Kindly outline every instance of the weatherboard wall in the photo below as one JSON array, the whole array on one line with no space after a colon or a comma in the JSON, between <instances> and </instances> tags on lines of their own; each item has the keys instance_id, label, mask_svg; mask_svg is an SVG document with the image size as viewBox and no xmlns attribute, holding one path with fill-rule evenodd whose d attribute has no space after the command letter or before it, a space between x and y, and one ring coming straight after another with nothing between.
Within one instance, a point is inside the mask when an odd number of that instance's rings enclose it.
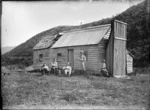
<instances>
[{"instance_id":1,"label":"weatherboard wall","mask_svg":"<svg viewBox=\"0 0 150 110\"><path fill-rule=\"evenodd\" d=\"M45 63L46 64L50 67L50 56L51 58L50 53L50 48L46 48L48 49L42 49L34 50L33 55L33 64L35 69L38 68L39 69L41 65L41 64ZM39 57L40 54L43 54L43 57L40 61Z\"/></svg>"},{"instance_id":2,"label":"weatherboard wall","mask_svg":"<svg viewBox=\"0 0 150 110\"><path fill-rule=\"evenodd\" d=\"M102 62L102 61L105 57L105 49L104 42L103 39L99 45L82 46L81 46L65 47L52 49L51 48L50 53L52 57L52 58L56 58L58 61L58 65L61 68L66 65L66 64L68 61L68 50L72 49L73 51L74 57L73 55L74 60L73 69L77 70L81 70L82 68L82 66L80 60L79 61L80 55L80 51L82 50L87 52L87 60L85 64L86 65L86 69L92 71L96 72L97 73L101 70ZM58 58L58 54L61 54L61 58L59 58L59 61Z\"/></svg>"}]
</instances>

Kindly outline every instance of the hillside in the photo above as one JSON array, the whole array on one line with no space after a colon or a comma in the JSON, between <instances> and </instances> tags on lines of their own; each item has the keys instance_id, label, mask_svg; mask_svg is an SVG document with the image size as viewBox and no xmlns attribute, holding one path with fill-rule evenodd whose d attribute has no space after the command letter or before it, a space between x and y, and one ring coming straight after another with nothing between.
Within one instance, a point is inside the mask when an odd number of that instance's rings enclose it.
<instances>
[{"instance_id":1,"label":"hillside","mask_svg":"<svg viewBox=\"0 0 150 110\"><path fill-rule=\"evenodd\" d=\"M133 6L122 13L115 16L111 18L104 19L97 21L85 24L78 26L58 26L40 33L32 37L32 38L21 44L11 51L7 53L2 56L2 64L6 65L9 64L19 64L19 63L23 64L27 66L32 64L32 55L33 53L32 48L44 37L48 35L53 35L63 31L72 30L70 29L85 28L91 26L96 26L110 23L112 19L115 19L123 21L127 23L128 23L127 36L127 48L134 56L134 65L137 66L148 66L149 62L149 56L150 42L150 38L147 36L150 35L150 32L149 27L150 29L149 15L146 9L148 9L146 7L148 3L143 2L135 6Z\"/></svg>"},{"instance_id":2,"label":"hillside","mask_svg":"<svg viewBox=\"0 0 150 110\"><path fill-rule=\"evenodd\" d=\"M10 51L16 47L14 46L9 46L5 47L2 47L1 54L3 55L5 53Z\"/></svg>"}]
</instances>

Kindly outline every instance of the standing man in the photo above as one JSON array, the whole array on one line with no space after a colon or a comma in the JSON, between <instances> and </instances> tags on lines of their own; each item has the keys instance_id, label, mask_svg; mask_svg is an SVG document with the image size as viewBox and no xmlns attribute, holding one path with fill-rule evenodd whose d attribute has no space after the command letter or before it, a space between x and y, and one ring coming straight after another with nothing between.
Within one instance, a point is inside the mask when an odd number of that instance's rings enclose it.
<instances>
[{"instance_id":1,"label":"standing man","mask_svg":"<svg viewBox=\"0 0 150 110\"><path fill-rule=\"evenodd\" d=\"M81 64L85 75L86 69L85 65L86 61L86 56L84 55L84 51L82 50L80 51L81 55L81 58L79 59L81 62Z\"/></svg>"}]
</instances>

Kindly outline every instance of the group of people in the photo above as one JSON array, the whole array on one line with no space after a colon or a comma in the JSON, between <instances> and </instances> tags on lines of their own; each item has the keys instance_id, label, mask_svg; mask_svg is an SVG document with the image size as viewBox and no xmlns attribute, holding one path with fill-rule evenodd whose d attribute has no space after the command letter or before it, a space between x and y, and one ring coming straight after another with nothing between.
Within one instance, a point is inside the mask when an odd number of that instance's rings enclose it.
<instances>
[{"instance_id":1,"label":"group of people","mask_svg":"<svg viewBox=\"0 0 150 110\"><path fill-rule=\"evenodd\" d=\"M49 67L45 64L43 64L41 68L41 71L44 76L46 73L56 74L57 75L62 73L63 72L65 73L63 74L70 76L72 71L72 66L71 68L69 61L66 65L66 67L65 65L62 69L58 67L58 64L55 58L54 58L52 63L51 64L52 66L50 71Z\"/></svg>"},{"instance_id":2,"label":"group of people","mask_svg":"<svg viewBox=\"0 0 150 110\"><path fill-rule=\"evenodd\" d=\"M72 68L69 62L66 64L67 65L62 68L60 68L59 69L58 64L55 58L54 57L52 64L51 63L52 66L50 71L49 67L45 64L43 64L41 68L41 72L42 72L44 76L45 74L45 73L49 72L57 75L62 73L62 72L66 75L70 76L72 72ZM87 59L85 55L83 50L81 50L80 52L81 54L81 58L80 56L79 60L81 63L84 76L85 75L87 75L86 70L86 65L85 67ZM103 60L102 67L101 71L100 72L102 75L108 77L109 76L108 72L106 68L106 64L105 60Z\"/></svg>"}]
</instances>

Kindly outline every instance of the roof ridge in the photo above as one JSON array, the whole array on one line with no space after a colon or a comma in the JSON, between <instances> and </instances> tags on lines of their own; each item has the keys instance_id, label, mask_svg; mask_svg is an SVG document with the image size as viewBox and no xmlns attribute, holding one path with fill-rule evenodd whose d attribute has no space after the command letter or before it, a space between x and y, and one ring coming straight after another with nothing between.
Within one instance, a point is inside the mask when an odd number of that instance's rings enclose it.
<instances>
[{"instance_id":1,"label":"roof ridge","mask_svg":"<svg viewBox=\"0 0 150 110\"><path fill-rule=\"evenodd\" d=\"M92 26L80 29L75 29L67 31L62 32L64 33L68 33L80 31L82 32L83 31L91 30L96 28L100 28L110 26L112 24L106 24L104 25Z\"/></svg>"}]
</instances>

